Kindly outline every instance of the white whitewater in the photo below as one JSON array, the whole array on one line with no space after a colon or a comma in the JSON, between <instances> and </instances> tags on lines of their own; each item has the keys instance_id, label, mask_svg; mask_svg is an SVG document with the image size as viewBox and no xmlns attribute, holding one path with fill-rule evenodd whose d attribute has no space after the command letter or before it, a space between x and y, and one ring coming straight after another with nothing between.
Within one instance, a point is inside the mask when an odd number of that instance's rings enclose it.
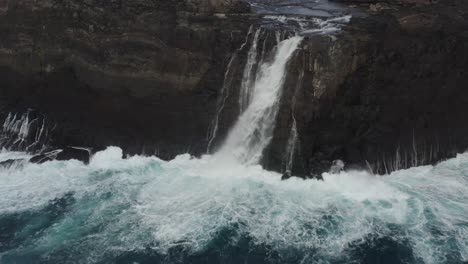
<instances>
[{"instance_id":1,"label":"white whitewater","mask_svg":"<svg viewBox=\"0 0 468 264\"><path fill-rule=\"evenodd\" d=\"M36 234L34 228L22 230L21 235L31 238L15 249L0 253L0 264L3 256L23 255L37 251L44 259L64 248L71 248L83 253L75 263L111 263L104 261L111 254L151 249L163 253L176 246L183 246L191 252L203 252L224 229L235 226L236 231L227 244L234 245L245 235L251 236L255 243L268 245L274 250L294 253L305 263L332 263L335 258L346 258L352 245L370 236L381 237L391 236L396 242L406 243L422 264L461 263L468 260L468 205L468 153L434 166L419 167L396 172L389 176L379 177L363 172L344 172L334 175L324 173L324 181L293 179L281 182L281 175L255 167L236 164L219 166L204 159L194 159L185 154L167 162L151 157L136 156L122 160L122 150L112 147L95 155L88 166L78 161L56 161L39 164L26 163L22 168L0 168L0 216L40 211L56 199L72 194L75 202L61 218L53 219L54 223ZM2 152L0 161L19 157L22 153ZM456 261L447 263L446 258L452 251ZM395 228L402 231L394 233Z\"/></svg>"},{"instance_id":2,"label":"white whitewater","mask_svg":"<svg viewBox=\"0 0 468 264\"><path fill-rule=\"evenodd\" d=\"M224 109L226 101L229 96L229 87L232 82L232 77L231 70L233 62L237 57L237 52L231 58L228 64L226 72L224 77L224 81L223 86L221 90L221 96L218 102L217 110L215 116L211 125L211 128L209 132L208 139L207 153L210 153L212 148L213 143L216 138L219 128L219 121L221 114Z\"/></svg>"},{"instance_id":3,"label":"white whitewater","mask_svg":"<svg viewBox=\"0 0 468 264\"><path fill-rule=\"evenodd\" d=\"M303 38L299 36L295 36L279 43L272 63L264 62L259 68L252 92L252 100L229 133L225 143L217 154L224 157L234 157L240 162L246 164L257 164L261 157L263 150L270 141L273 133L275 121L279 106L279 100L281 96L286 73L287 64L301 42Z\"/></svg>"}]
</instances>

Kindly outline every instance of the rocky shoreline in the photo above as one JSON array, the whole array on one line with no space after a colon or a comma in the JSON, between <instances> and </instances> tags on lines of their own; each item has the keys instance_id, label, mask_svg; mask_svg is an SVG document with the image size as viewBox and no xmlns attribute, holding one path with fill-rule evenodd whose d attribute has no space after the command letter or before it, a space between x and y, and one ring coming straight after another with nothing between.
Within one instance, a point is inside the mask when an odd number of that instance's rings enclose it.
<instances>
[{"instance_id":1,"label":"rocky shoreline","mask_svg":"<svg viewBox=\"0 0 468 264\"><path fill-rule=\"evenodd\" d=\"M147 154L169 159L183 152L198 156L206 153L208 142L207 137L230 59L246 40L251 25L256 25L261 18L250 11L249 6L237 1L120 1L39 0L33 1L0 1L0 102L3 120L11 113L23 114L29 110L47 117L50 130L50 149L73 146L88 147L97 151L116 144L127 154ZM358 167L380 173L437 162L464 151L468 146L468 126L464 122L468 99L468 91L464 87L468 80L468 4L463 1L403 1L349 1L341 1L358 7L366 15L353 18L343 32L333 37L317 35L306 36L301 49L291 63L273 140L266 150L262 164L268 169L284 172L284 157L294 118L297 126L298 147L295 151L292 175L315 176L329 169L334 159L344 160L349 168ZM220 127L220 141L239 114L234 96L227 104ZM246 52L240 52L234 68L243 69ZM241 77L239 72L232 81L239 82ZM303 79L297 78L303 72Z\"/></svg>"}]
</instances>

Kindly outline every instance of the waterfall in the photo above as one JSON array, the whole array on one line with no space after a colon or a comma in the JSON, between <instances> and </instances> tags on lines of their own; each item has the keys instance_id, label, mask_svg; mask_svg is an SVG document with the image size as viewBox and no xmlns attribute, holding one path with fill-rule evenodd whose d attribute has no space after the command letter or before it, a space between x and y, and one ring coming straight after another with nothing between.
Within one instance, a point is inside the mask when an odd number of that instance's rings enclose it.
<instances>
[{"instance_id":1,"label":"waterfall","mask_svg":"<svg viewBox=\"0 0 468 264\"><path fill-rule=\"evenodd\" d=\"M292 171L293 163L295 154L298 149L299 144L298 143L299 136L297 128L297 124L296 119L294 113L297 98L297 94L303 84L304 70L301 70L296 87L295 91L292 97L291 112L292 123L289 137L287 142L285 155L283 159L283 172L287 175L291 175Z\"/></svg>"},{"instance_id":2,"label":"waterfall","mask_svg":"<svg viewBox=\"0 0 468 264\"><path fill-rule=\"evenodd\" d=\"M248 33L245 41L237 51L232 56L227 66L226 72L225 72L223 84L222 88L220 92L220 97L217 104L217 109L216 113L209 130L208 139L207 153L210 153L212 151L213 143L216 138L219 128L219 120L223 110L224 110L225 104L229 96L229 89L232 84L233 78L233 63L238 57L238 53L242 51L247 44L249 40L249 36L253 33L253 26L251 26Z\"/></svg>"},{"instance_id":3,"label":"waterfall","mask_svg":"<svg viewBox=\"0 0 468 264\"><path fill-rule=\"evenodd\" d=\"M253 39L253 41L247 56L247 62L244 69L239 98L239 105L241 113L246 110L251 100L254 87L253 86L255 82L256 74L256 68L258 60L257 61L258 53L258 47L260 36L262 31L261 27L257 29Z\"/></svg>"},{"instance_id":4,"label":"waterfall","mask_svg":"<svg viewBox=\"0 0 468 264\"><path fill-rule=\"evenodd\" d=\"M221 96L219 101L218 102L217 111L214 119L212 123L211 128L209 132L208 139L207 153L210 153L212 148L213 142L216 138L219 127L219 119L221 114L224 109L227 98L228 100L229 94L229 87L232 82L232 79L231 70L233 62L237 57L237 53L231 57L229 64L228 62L228 64L226 72L224 78L224 83L221 92Z\"/></svg>"},{"instance_id":5,"label":"waterfall","mask_svg":"<svg viewBox=\"0 0 468 264\"><path fill-rule=\"evenodd\" d=\"M289 31L275 31L274 39L277 43L273 60L265 60L267 53L266 44L268 31L261 27L255 30L251 27L246 41L242 47L252 38L251 45L247 54L247 60L245 65L239 90L239 102L240 116L228 135L226 140L217 153L217 156L232 157L245 164L258 164L262 156L262 152L272 139L276 116L279 109L279 102L282 92L282 88L286 75L286 65L303 38L299 36L289 37ZM344 24L348 23L351 16L346 16L325 20L318 19L307 21L303 21L296 18L271 18L283 24L287 24L291 20L300 22L300 34L332 34L338 32ZM219 117L229 94L226 82L231 86L228 76L231 70L229 65L225 81L225 87L223 87L218 110L210 131L208 147L208 153L212 152L212 146L218 130ZM283 169L290 171L298 143L298 132L294 119L283 160ZM305 30L306 22L313 29Z\"/></svg>"},{"instance_id":6,"label":"waterfall","mask_svg":"<svg viewBox=\"0 0 468 264\"><path fill-rule=\"evenodd\" d=\"M260 66L253 86L252 95L252 99L246 109L241 115L227 137L226 141L217 155L228 156L233 156L242 163L251 164L257 164L261 158L263 150L271 140L274 128L275 121L279 106L279 100L281 96L283 84L286 76L286 67L288 62L294 53L303 38L298 36L295 36L279 43L276 49L276 53L272 62L265 62Z\"/></svg>"},{"instance_id":7,"label":"waterfall","mask_svg":"<svg viewBox=\"0 0 468 264\"><path fill-rule=\"evenodd\" d=\"M285 156L284 159L285 166L284 167L284 173L290 176L292 172L292 168L293 164L294 156L297 146L298 134L296 121L293 114L293 122L291 128L290 135L287 143Z\"/></svg>"},{"instance_id":8,"label":"waterfall","mask_svg":"<svg viewBox=\"0 0 468 264\"><path fill-rule=\"evenodd\" d=\"M48 130L46 127L46 119L41 117L31 118L29 111L23 114L17 114L9 113L0 129L0 147L9 149L10 148L16 149L24 151L41 150L48 140Z\"/></svg>"}]
</instances>

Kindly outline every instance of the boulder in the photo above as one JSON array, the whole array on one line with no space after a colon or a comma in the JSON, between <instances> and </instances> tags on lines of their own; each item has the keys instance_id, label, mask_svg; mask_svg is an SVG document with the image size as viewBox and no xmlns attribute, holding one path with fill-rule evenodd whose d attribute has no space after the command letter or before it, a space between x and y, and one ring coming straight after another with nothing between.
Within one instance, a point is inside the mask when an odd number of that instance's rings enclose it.
<instances>
[{"instance_id":1,"label":"boulder","mask_svg":"<svg viewBox=\"0 0 468 264\"><path fill-rule=\"evenodd\" d=\"M56 156L56 160L70 160L72 159L81 161L87 164L90 160L91 152L92 154L91 149L87 148L73 147L66 147Z\"/></svg>"}]
</instances>

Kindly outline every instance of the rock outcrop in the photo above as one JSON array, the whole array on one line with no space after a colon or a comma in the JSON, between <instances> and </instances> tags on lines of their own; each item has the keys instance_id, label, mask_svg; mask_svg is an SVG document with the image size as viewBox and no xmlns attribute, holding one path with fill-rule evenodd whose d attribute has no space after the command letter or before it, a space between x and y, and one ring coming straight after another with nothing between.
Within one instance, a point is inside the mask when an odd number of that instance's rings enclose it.
<instances>
[{"instance_id":1,"label":"rock outcrop","mask_svg":"<svg viewBox=\"0 0 468 264\"><path fill-rule=\"evenodd\" d=\"M304 71L304 77L299 89L294 90L296 78L289 85L288 95L283 98L283 106L279 116L274 141L266 151L265 162L267 167L277 170L283 170L284 158L294 116L297 125L298 139L294 163L293 174L311 175L316 176L329 169L333 161L339 159L344 160L349 168L358 167L381 173L436 162L468 149L468 127L465 123L465 114L468 110L468 91L465 85L468 81L468 3L462 1L442 2L434 5L384 10L378 14L353 20L345 32L335 40L327 37L313 37L305 41L303 49L290 70L292 76L298 76L299 72Z\"/></svg>"}]
</instances>

